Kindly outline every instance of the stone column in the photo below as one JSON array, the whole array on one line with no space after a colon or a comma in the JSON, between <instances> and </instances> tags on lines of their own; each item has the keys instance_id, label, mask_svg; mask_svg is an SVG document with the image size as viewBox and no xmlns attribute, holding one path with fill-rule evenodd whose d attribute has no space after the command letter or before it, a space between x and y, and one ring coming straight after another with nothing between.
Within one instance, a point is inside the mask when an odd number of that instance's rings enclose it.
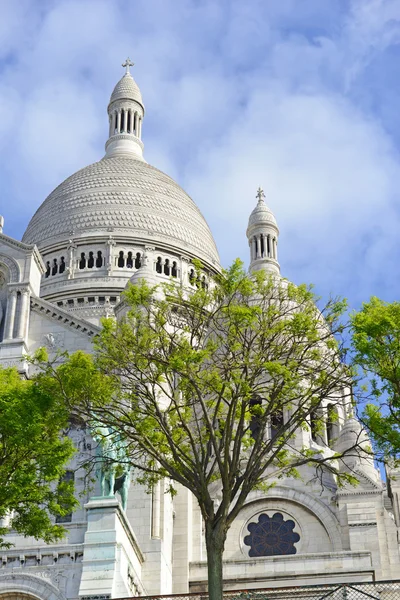
<instances>
[{"instance_id":1,"label":"stone column","mask_svg":"<svg viewBox=\"0 0 400 600\"><path fill-rule=\"evenodd\" d=\"M28 317L30 293L28 289L21 289L20 303L21 301L20 307L19 320L17 330L17 338L23 339L26 335Z\"/></svg>"},{"instance_id":2,"label":"stone column","mask_svg":"<svg viewBox=\"0 0 400 600\"><path fill-rule=\"evenodd\" d=\"M113 269L113 248L116 244L111 235L110 234L109 238L106 243L107 249L107 254L106 258L107 270L109 276Z\"/></svg>"},{"instance_id":3,"label":"stone column","mask_svg":"<svg viewBox=\"0 0 400 600\"><path fill-rule=\"evenodd\" d=\"M73 279L74 277L75 265L75 251L77 247L73 240L69 240L68 253L69 251L69 263L67 268L68 274L68 279Z\"/></svg>"},{"instance_id":4,"label":"stone column","mask_svg":"<svg viewBox=\"0 0 400 600\"><path fill-rule=\"evenodd\" d=\"M12 289L9 295L7 305L5 325L4 332L4 340L13 338L13 334L15 318L16 311L17 295L17 291L14 289Z\"/></svg>"},{"instance_id":5,"label":"stone column","mask_svg":"<svg viewBox=\"0 0 400 600\"><path fill-rule=\"evenodd\" d=\"M277 242L276 238L273 238L273 250L274 248L273 256L276 261L277 259Z\"/></svg>"},{"instance_id":6,"label":"stone column","mask_svg":"<svg viewBox=\"0 0 400 600\"><path fill-rule=\"evenodd\" d=\"M121 112L122 111L118 110L117 117L117 133L120 133L121 129Z\"/></svg>"},{"instance_id":7,"label":"stone column","mask_svg":"<svg viewBox=\"0 0 400 600\"><path fill-rule=\"evenodd\" d=\"M161 511L161 484L159 480L158 482L154 484L152 491L152 523L151 532L152 538L160 538Z\"/></svg>"},{"instance_id":8,"label":"stone column","mask_svg":"<svg viewBox=\"0 0 400 600\"><path fill-rule=\"evenodd\" d=\"M188 272L189 258L185 256L181 256L180 259L181 266L180 271L180 280L182 285L188 281Z\"/></svg>"}]
</instances>

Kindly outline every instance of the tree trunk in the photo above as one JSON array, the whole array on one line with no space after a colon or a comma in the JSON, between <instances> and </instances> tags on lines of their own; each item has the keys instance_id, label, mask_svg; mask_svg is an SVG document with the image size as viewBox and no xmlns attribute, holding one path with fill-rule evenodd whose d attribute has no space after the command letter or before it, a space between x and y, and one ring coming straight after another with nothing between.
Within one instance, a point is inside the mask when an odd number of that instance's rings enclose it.
<instances>
[{"instance_id":1,"label":"tree trunk","mask_svg":"<svg viewBox=\"0 0 400 600\"><path fill-rule=\"evenodd\" d=\"M226 528L220 526L214 527L210 524L206 524L206 543L207 555L208 577L208 590L209 600L223 600L223 571L222 567L224 546L226 538Z\"/></svg>"}]
</instances>

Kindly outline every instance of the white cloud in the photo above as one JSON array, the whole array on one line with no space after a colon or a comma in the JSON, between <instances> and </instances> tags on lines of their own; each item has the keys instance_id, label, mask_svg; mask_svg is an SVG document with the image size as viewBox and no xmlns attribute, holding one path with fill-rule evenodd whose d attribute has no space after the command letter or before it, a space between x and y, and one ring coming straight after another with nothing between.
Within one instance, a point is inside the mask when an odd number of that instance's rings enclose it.
<instances>
[{"instance_id":1,"label":"white cloud","mask_svg":"<svg viewBox=\"0 0 400 600\"><path fill-rule=\"evenodd\" d=\"M280 254L283 272L296 280L314 281L319 289L350 294L354 302L373 293L400 294L396 259L399 216L396 185L399 175L398 140L392 138L388 124L381 121L373 102L381 102L363 78L372 60L399 42L400 8L396 0L355 0L350 4L305 0L299 12L296 0L217 3L213 0L138 0L132 3L97 0L64 0L38 4L27 1L8 5L0 26L0 59L4 58L0 90L0 178L11 197L0 209L6 215L6 232L21 236L30 214L57 183L77 169L101 157L107 130L106 105L113 86L122 71L118 68L127 53L136 61L135 75L141 87L147 111L143 130L147 159L183 183L208 218L225 264L238 255L247 260L246 228L248 216L255 203L255 189L262 183L281 227Z\"/></svg>"}]
</instances>

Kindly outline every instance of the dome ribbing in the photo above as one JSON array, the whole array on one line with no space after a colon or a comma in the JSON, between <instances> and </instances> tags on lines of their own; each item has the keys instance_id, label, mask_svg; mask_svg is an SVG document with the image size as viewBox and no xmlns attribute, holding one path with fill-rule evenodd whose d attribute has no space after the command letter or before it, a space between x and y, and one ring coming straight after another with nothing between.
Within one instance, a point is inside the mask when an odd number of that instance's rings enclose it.
<instances>
[{"instance_id":1,"label":"dome ribbing","mask_svg":"<svg viewBox=\"0 0 400 600\"><path fill-rule=\"evenodd\" d=\"M104 159L80 170L60 184L48 197L33 216L23 237L24 243L37 244L41 251L53 243L76 236L105 234L112 231L114 235L121 234L138 242L153 244L157 242L172 246L183 254L187 253L207 262L219 265L219 256L214 240L205 219L196 205L180 186L164 173L142 161L127 157L118 156Z\"/></svg>"}]
</instances>

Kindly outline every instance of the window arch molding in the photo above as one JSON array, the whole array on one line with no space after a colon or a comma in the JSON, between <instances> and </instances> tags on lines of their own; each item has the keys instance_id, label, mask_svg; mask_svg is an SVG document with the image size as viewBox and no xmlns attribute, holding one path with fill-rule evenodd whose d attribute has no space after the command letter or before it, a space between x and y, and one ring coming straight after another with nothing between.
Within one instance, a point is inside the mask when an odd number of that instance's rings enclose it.
<instances>
[{"instance_id":1,"label":"window arch molding","mask_svg":"<svg viewBox=\"0 0 400 600\"><path fill-rule=\"evenodd\" d=\"M268 502L276 500L284 500L298 505L306 509L316 517L324 529L332 545L332 551L336 552L343 550L339 523L337 519L326 505L315 496L310 495L302 491L282 486L276 486L269 491L267 496L261 491L255 491L250 494L247 502L241 510L236 520L231 527L231 535L242 540L247 533L247 525L251 517L256 514L263 512L262 502L268 500ZM275 512L279 512L278 508Z\"/></svg>"},{"instance_id":2,"label":"window arch molding","mask_svg":"<svg viewBox=\"0 0 400 600\"><path fill-rule=\"evenodd\" d=\"M17 262L13 259L7 256L0 254L0 265L5 265L6 266L10 276L9 283L16 283L20 282L20 268Z\"/></svg>"},{"instance_id":3,"label":"window arch molding","mask_svg":"<svg viewBox=\"0 0 400 600\"><path fill-rule=\"evenodd\" d=\"M51 583L37 576L25 574L16 574L15 572L0 575L0 600L65 600L65 596Z\"/></svg>"}]
</instances>

